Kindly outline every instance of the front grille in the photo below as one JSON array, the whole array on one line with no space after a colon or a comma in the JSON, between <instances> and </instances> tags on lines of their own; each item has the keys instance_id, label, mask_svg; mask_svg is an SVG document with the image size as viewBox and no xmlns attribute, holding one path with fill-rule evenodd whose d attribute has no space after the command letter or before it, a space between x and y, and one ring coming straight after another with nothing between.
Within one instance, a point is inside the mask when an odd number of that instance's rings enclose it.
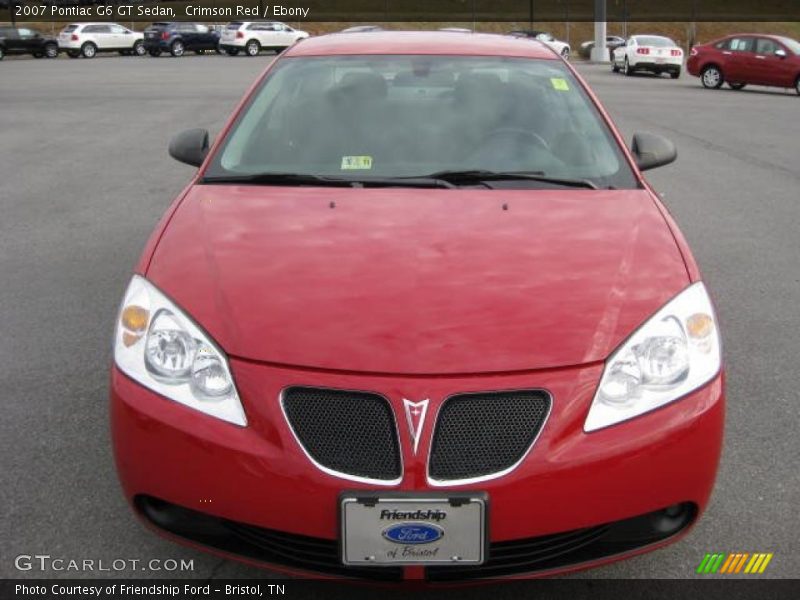
<instances>
[{"instance_id":1,"label":"front grille","mask_svg":"<svg viewBox=\"0 0 800 600\"><path fill-rule=\"evenodd\" d=\"M445 401L440 410L434 433L429 461L429 475L434 481L449 481L467 479L493 475L510 469L523 458L537 437L550 411L551 401L549 394L540 390L498 392L466 394L451 397Z\"/></svg>"},{"instance_id":2,"label":"front grille","mask_svg":"<svg viewBox=\"0 0 800 600\"><path fill-rule=\"evenodd\" d=\"M386 399L381 396L369 393L301 387L292 387L283 393L283 406L287 419L299 442L311 458L321 467L343 475L389 482L399 480L403 474L397 427L392 408Z\"/></svg>"}]
</instances>

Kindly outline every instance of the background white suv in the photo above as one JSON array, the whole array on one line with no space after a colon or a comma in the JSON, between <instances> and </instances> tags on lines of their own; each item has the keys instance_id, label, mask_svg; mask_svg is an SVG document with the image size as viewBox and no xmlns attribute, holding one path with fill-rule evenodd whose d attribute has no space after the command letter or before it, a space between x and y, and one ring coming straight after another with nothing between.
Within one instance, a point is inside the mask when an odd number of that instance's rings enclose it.
<instances>
[{"instance_id":1,"label":"background white suv","mask_svg":"<svg viewBox=\"0 0 800 600\"><path fill-rule=\"evenodd\" d=\"M305 31L297 30L283 23L272 21L244 22L235 21L228 24L222 34L219 46L223 51L232 56L244 51L248 56L256 56L264 49L280 52L300 39L308 38L309 34Z\"/></svg>"},{"instance_id":2,"label":"background white suv","mask_svg":"<svg viewBox=\"0 0 800 600\"><path fill-rule=\"evenodd\" d=\"M72 59L82 55L86 58L92 58L99 52L117 51L121 54L131 54L139 56L144 56L145 52L142 33L133 31L115 23L78 23L68 25L61 31L58 37L58 47L66 52Z\"/></svg>"}]
</instances>

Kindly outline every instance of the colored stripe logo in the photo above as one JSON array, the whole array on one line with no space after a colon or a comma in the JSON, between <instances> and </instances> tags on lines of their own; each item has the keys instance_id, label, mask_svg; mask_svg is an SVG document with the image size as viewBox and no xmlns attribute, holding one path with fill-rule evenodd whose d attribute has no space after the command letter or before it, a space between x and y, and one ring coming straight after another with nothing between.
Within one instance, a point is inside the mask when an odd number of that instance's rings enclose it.
<instances>
[{"instance_id":1,"label":"colored stripe logo","mask_svg":"<svg viewBox=\"0 0 800 600\"><path fill-rule=\"evenodd\" d=\"M706 553L695 572L699 574L737 574L741 573L748 574L759 574L764 573L773 556L773 553Z\"/></svg>"}]
</instances>

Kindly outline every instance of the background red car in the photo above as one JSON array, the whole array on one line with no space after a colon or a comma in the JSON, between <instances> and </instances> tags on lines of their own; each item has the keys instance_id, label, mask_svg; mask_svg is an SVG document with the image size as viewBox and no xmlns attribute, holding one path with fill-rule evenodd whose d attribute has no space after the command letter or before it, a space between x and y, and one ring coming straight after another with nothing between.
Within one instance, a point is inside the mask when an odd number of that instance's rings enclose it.
<instances>
[{"instance_id":1,"label":"background red car","mask_svg":"<svg viewBox=\"0 0 800 600\"><path fill-rule=\"evenodd\" d=\"M724 83L737 90L742 89L747 84L761 85L788 88L792 87L800 95L800 43L788 37L758 34L738 34L692 48L687 64L687 69L691 75L700 77L704 88L719 88Z\"/></svg>"}]
</instances>

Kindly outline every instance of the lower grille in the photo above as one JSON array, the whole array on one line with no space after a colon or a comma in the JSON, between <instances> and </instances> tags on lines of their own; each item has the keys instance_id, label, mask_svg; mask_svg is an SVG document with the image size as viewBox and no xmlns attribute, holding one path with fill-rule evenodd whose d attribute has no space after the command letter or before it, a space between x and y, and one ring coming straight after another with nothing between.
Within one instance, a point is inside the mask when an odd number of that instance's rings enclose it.
<instances>
[{"instance_id":1,"label":"lower grille","mask_svg":"<svg viewBox=\"0 0 800 600\"><path fill-rule=\"evenodd\" d=\"M292 387L284 392L282 402L287 419L300 444L313 461L319 466L340 475L389 482L398 481L402 475L402 465L396 421L390 403L381 396L369 393L300 387Z\"/></svg>"},{"instance_id":2,"label":"lower grille","mask_svg":"<svg viewBox=\"0 0 800 600\"><path fill-rule=\"evenodd\" d=\"M536 439L550 411L551 401L549 394L540 390L466 394L451 397L443 403L436 423L429 462L429 475L434 481L449 481L476 478L503 473L521 461Z\"/></svg>"},{"instance_id":3,"label":"lower grille","mask_svg":"<svg viewBox=\"0 0 800 600\"><path fill-rule=\"evenodd\" d=\"M401 567L381 567L357 568L347 567L342 563L339 554L339 546L337 541L285 533L229 521L224 524L243 542L259 550L259 555L269 562L289 566L295 566L304 570L349 577L384 580L401 580L403 572Z\"/></svg>"},{"instance_id":4,"label":"lower grille","mask_svg":"<svg viewBox=\"0 0 800 600\"><path fill-rule=\"evenodd\" d=\"M220 518L166 502L149 496L139 496L134 500L138 510L155 525L171 533L220 550L255 560L308 572L352 578L395 581L402 579L403 572L401 567L375 567L363 568L345 567L340 560L338 541L276 531Z\"/></svg>"},{"instance_id":5,"label":"lower grille","mask_svg":"<svg viewBox=\"0 0 800 600\"><path fill-rule=\"evenodd\" d=\"M549 535L490 544L489 557L484 564L476 566L460 566L430 567L426 569L426 578L430 581L443 581L498 578L521 574L528 574L575 565L616 555L647 546L674 536L693 522L697 514L697 506L691 503L682 503L643 515L597 526Z\"/></svg>"},{"instance_id":6,"label":"lower grille","mask_svg":"<svg viewBox=\"0 0 800 600\"><path fill-rule=\"evenodd\" d=\"M688 501L642 515L600 525L538 537L491 543L487 562L481 565L452 565L425 568L426 578L432 582L443 581L500 578L518 574L529 574L576 565L621 554L671 538L687 528L697 517L697 506ZM138 512L150 522L161 529L194 542L262 562L315 573L347 577L394 581L403 579L403 567L362 567L346 566L341 563L337 541L267 529L210 515L149 496L138 495L133 500Z\"/></svg>"}]
</instances>

